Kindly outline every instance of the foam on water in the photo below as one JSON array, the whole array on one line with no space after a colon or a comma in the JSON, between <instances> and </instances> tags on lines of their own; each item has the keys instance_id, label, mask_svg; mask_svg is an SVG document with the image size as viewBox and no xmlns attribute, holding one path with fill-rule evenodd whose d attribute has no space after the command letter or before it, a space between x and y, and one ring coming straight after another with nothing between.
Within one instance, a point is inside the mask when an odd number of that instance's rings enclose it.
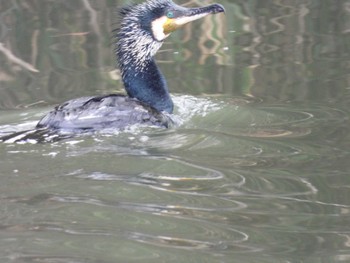
<instances>
[{"instance_id":1,"label":"foam on water","mask_svg":"<svg viewBox=\"0 0 350 263\"><path fill-rule=\"evenodd\" d=\"M173 118L178 125L182 125L189 121L193 116L199 116L204 117L211 112L219 110L223 107L222 102L218 101L214 101L207 98L201 98L188 95L177 95L172 97L176 107L175 112Z\"/></svg>"}]
</instances>

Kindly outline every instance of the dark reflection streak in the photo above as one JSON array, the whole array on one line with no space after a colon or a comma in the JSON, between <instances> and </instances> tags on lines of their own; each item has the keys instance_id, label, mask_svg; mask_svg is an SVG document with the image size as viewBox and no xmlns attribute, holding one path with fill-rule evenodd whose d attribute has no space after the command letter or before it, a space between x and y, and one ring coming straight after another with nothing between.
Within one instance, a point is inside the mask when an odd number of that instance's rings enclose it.
<instances>
[{"instance_id":1,"label":"dark reflection streak","mask_svg":"<svg viewBox=\"0 0 350 263\"><path fill-rule=\"evenodd\" d=\"M30 64L14 55L11 51L4 46L3 43L0 43L0 52L2 52L10 62L23 68L29 71L31 71L36 73L40 72Z\"/></svg>"},{"instance_id":2,"label":"dark reflection streak","mask_svg":"<svg viewBox=\"0 0 350 263\"><path fill-rule=\"evenodd\" d=\"M0 28L1 26L0 33L0 41L2 42L3 40L4 38L5 40L8 34L9 34L11 29L10 28L6 26L6 16L10 14L15 10L18 8L15 1L14 1L10 3L12 3L12 7L9 7L6 11L2 12L0 12Z\"/></svg>"},{"instance_id":3,"label":"dark reflection streak","mask_svg":"<svg viewBox=\"0 0 350 263\"><path fill-rule=\"evenodd\" d=\"M239 194L235 193L235 196L243 196L249 198L249 197L258 198L270 198L283 200L299 202L303 203L318 204L328 206L332 206L344 208L350 208L350 205L339 204L335 203L328 203L320 201L315 200L311 200L303 199L292 197L279 195L259 194L255 194L247 193ZM220 196L228 196L227 194L223 194ZM300 195L302 193L296 193L296 195ZM305 195L311 194L309 193L305 193Z\"/></svg>"},{"instance_id":4,"label":"dark reflection streak","mask_svg":"<svg viewBox=\"0 0 350 263\"><path fill-rule=\"evenodd\" d=\"M175 177L177 176L172 177L167 175L157 175L155 176L151 173L144 172L140 174L142 178L149 179L165 179L170 181L172 180L177 181L185 179L186 180L198 180L202 181L213 180L220 180L225 178L225 175L221 172L215 169L196 164L178 156L165 154L166 155L158 154L154 154L150 155L143 155L143 157L152 160L158 160L173 161L184 165L190 167L206 172L206 174L198 176L185 176ZM91 178L97 180L121 180L130 179L130 175L122 176L119 175L117 176L106 174L94 173L90 175L84 175L80 178ZM129 154L129 156L136 156L133 154ZM127 154L123 154L124 157Z\"/></svg>"},{"instance_id":5,"label":"dark reflection streak","mask_svg":"<svg viewBox=\"0 0 350 263\"><path fill-rule=\"evenodd\" d=\"M303 43L304 41L303 35L304 37L306 30L306 25L305 23L307 15L311 12L307 6L311 4L310 3L306 4L306 3L303 4L301 4L300 10L298 18L299 27L299 31L296 36L296 44L299 45ZM302 54L299 54L299 57L302 58ZM303 51L300 48L299 52Z\"/></svg>"},{"instance_id":6,"label":"dark reflection streak","mask_svg":"<svg viewBox=\"0 0 350 263\"><path fill-rule=\"evenodd\" d=\"M200 131L213 135L226 136L231 137L252 139L256 138L257 139L262 138L266 139L270 138L274 139L279 138L287 138L300 137L308 135L311 133L311 129L306 128L292 127L289 130L280 128L267 128L252 127L248 128L241 129L237 128L234 132L220 131L218 130L200 129ZM185 131L194 132L199 131L197 129L188 129ZM296 147L296 152L300 152ZM294 148L291 145L290 148Z\"/></svg>"},{"instance_id":7,"label":"dark reflection streak","mask_svg":"<svg viewBox=\"0 0 350 263\"><path fill-rule=\"evenodd\" d=\"M96 10L93 9L89 1L87 0L82 0L83 5L88 12L90 16L90 23L89 23L92 28L92 30L96 36L97 41L97 45L96 46L98 49L99 50L97 55L95 57L97 60L97 65L100 69L101 68L103 64L102 59L104 58L100 55L98 54L103 54L102 49L102 39L99 24L98 26L97 14Z\"/></svg>"},{"instance_id":8,"label":"dark reflection streak","mask_svg":"<svg viewBox=\"0 0 350 263\"><path fill-rule=\"evenodd\" d=\"M290 196L296 196L305 195L303 196L315 195L318 191L317 189L308 182L302 181L302 183L304 183L308 189L311 189L309 191L297 192L295 191L291 193L279 194L272 194L260 192L251 189L247 186L243 185L238 189L242 192L238 194L236 191L233 194L229 193L222 194L219 196L228 196L233 195L254 197L275 198L294 198ZM263 180L264 182L264 179L260 179Z\"/></svg>"},{"instance_id":9,"label":"dark reflection streak","mask_svg":"<svg viewBox=\"0 0 350 263\"><path fill-rule=\"evenodd\" d=\"M287 197L281 196L283 197L277 197L278 199L285 200L289 200L298 202L307 203L311 203L323 205L330 206L332 206L344 208L350 208L350 205L346 205L333 203L328 203L315 200L300 199L298 198L291 197Z\"/></svg>"},{"instance_id":10,"label":"dark reflection streak","mask_svg":"<svg viewBox=\"0 0 350 263\"><path fill-rule=\"evenodd\" d=\"M253 247L246 245L242 245L239 243L245 242L250 238L247 234L240 231L235 230L233 231L240 234L244 237L240 240L226 241L221 241L213 242L190 239L177 238L168 236L157 236L149 235L142 233L134 232L130 233L130 237L140 242L145 243L154 244L160 246L167 246L185 249L204 249L208 251L209 250L222 251L232 249L233 247L237 247L250 252L256 252L261 251L261 249Z\"/></svg>"},{"instance_id":11,"label":"dark reflection streak","mask_svg":"<svg viewBox=\"0 0 350 263\"><path fill-rule=\"evenodd\" d=\"M17 229L19 227L23 230L38 232L59 232L71 235L86 236L99 237L97 236L116 237L120 238L121 235L128 239L159 246L165 246L184 249L193 249L223 251L228 251L234 247L242 249L246 251L255 252L262 250L259 248L241 244L249 240L249 235L241 231L234 229L228 229L235 235L235 239L229 240L205 241L194 239L184 238L162 235L156 235L119 229L111 231L103 231L96 229L89 229L79 230L66 227L66 228L56 224L48 223L41 223L43 224L31 225L26 225L16 226ZM0 227L2 230L9 231L15 226L8 226L6 227ZM238 234L240 238L236 237Z\"/></svg>"},{"instance_id":12,"label":"dark reflection streak","mask_svg":"<svg viewBox=\"0 0 350 263\"><path fill-rule=\"evenodd\" d=\"M159 214L167 214L166 211L171 210L182 210L180 209L194 210L204 212L227 211L234 211L245 208L245 204L237 201L232 202L232 200L227 200L231 203L235 203L239 205L236 207L222 207L210 208L187 206L165 205L154 204L136 203L128 202L110 201L98 199L80 197L72 196L61 196L55 195L51 196L49 200L52 201L67 203L78 203L89 204L99 206L113 207L117 207L139 212L149 212ZM22 202L22 200L19 201Z\"/></svg>"},{"instance_id":13,"label":"dark reflection streak","mask_svg":"<svg viewBox=\"0 0 350 263\"><path fill-rule=\"evenodd\" d=\"M182 159L177 156L169 155L168 155L165 157L158 158L156 159L161 159L172 160L185 165L191 167L208 172L206 176L201 177L200 180L219 180L226 177L225 176L222 172L221 172L217 170L199 165L193 164L193 162L190 162ZM153 156L149 158L153 159L155 157ZM187 178L190 179L194 179L192 178Z\"/></svg>"},{"instance_id":14,"label":"dark reflection streak","mask_svg":"<svg viewBox=\"0 0 350 263\"><path fill-rule=\"evenodd\" d=\"M43 262L53 262L57 263L66 262L90 262L90 259L79 256L74 257L60 256L50 256L30 255L26 255L26 253L20 253L22 254L13 257L12 259L14 259L18 262L32 263ZM99 261L99 263L108 263L105 261ZM11 261L11 262L15 262L16 261Z\"/></svg>"},{"instance_id":15,"label":"dark reflection streak","mask_svg":"<svg viewBox=\"0 0 350 263\"><path fill-rule=\"evenodd\" d=\"M93 31L97 36L101 36L100 28L98 26L97 18L97 14L96 10L94 10L91 6L89 1L87 0L82 0L84 6L89 13L90 15L90 25L92 26L93 30Z\"/></svg>"}]
</instances>

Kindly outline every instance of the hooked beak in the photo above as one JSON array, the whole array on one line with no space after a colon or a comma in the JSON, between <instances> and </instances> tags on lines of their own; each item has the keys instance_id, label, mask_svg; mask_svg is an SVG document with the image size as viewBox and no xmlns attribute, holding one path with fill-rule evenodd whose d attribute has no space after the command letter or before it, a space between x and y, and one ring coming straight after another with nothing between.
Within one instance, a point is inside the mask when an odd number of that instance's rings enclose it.
<instances>
[{"instance_id":1,"label":"hooked beak","mask_svg":"<svg viewBox=\"0 0 350 263\"><path fill-rule=\"evenodd\" d=\"M186 24L193 21L204 17L211 14L215 14L220 13L225 11L224 7L220 4L216 3L208 6L196 8L186 8L178 6L175 6L178 8L174 10L174 17L172 18L167 17L163 25L163 31L165 35L169 35L172 32Z\"/></svg>"}]
</instances>

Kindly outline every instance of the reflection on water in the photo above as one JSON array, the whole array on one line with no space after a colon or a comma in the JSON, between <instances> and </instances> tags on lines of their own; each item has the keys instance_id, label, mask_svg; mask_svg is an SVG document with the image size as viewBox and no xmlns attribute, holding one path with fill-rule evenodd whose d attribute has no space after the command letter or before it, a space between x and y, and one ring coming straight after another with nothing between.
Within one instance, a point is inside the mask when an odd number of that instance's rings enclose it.
<instances>
[{"instance_id":1,"label":"reflection on water","mask_svg":"<svg viewBox=\"0 0 350 263\"><path fill-rule=\"evenodd\" d=\"M349 50L348 45L350 1L239 1L223 1L227 17L216 17L190 26L172 36L158 56L174 96L178 127L170 130L137 127L126 132L106 131L45 144L0 143L0 262L275 262L346 262L350 260L349 207L349 146ZM34 1L4 2L0 4L0 44L14 55L40 71L36 73L0 52L0 135L30 129L56 103L79 96L114 92L122 89L118 74L112 66L110 29L114 19L114 6L121 5L119 1L58 1L44 0L39 5Z\"/></svg>"}]
</instances>

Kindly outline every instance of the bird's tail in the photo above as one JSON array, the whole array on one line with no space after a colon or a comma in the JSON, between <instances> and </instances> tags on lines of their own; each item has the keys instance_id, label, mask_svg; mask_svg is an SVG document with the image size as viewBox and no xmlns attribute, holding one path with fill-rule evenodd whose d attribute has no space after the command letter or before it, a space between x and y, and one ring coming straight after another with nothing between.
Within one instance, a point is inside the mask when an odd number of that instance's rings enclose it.
<instances>
[{"instance_id":1,"label":"bird's tail","mask_svg":"<svg viewBox=\"0 0 350 263\"><path fill-rule=\"evenodd\" d=\"M47 142L53 142L61 140L70 137L68 134L61 134L54 130L46 129L47 128L43 128L41 129L34 129L16 132L7 135L1 136L0 137L0 142L9 143L31 143L33 144Z\"/></svg>"}]
</instances>

